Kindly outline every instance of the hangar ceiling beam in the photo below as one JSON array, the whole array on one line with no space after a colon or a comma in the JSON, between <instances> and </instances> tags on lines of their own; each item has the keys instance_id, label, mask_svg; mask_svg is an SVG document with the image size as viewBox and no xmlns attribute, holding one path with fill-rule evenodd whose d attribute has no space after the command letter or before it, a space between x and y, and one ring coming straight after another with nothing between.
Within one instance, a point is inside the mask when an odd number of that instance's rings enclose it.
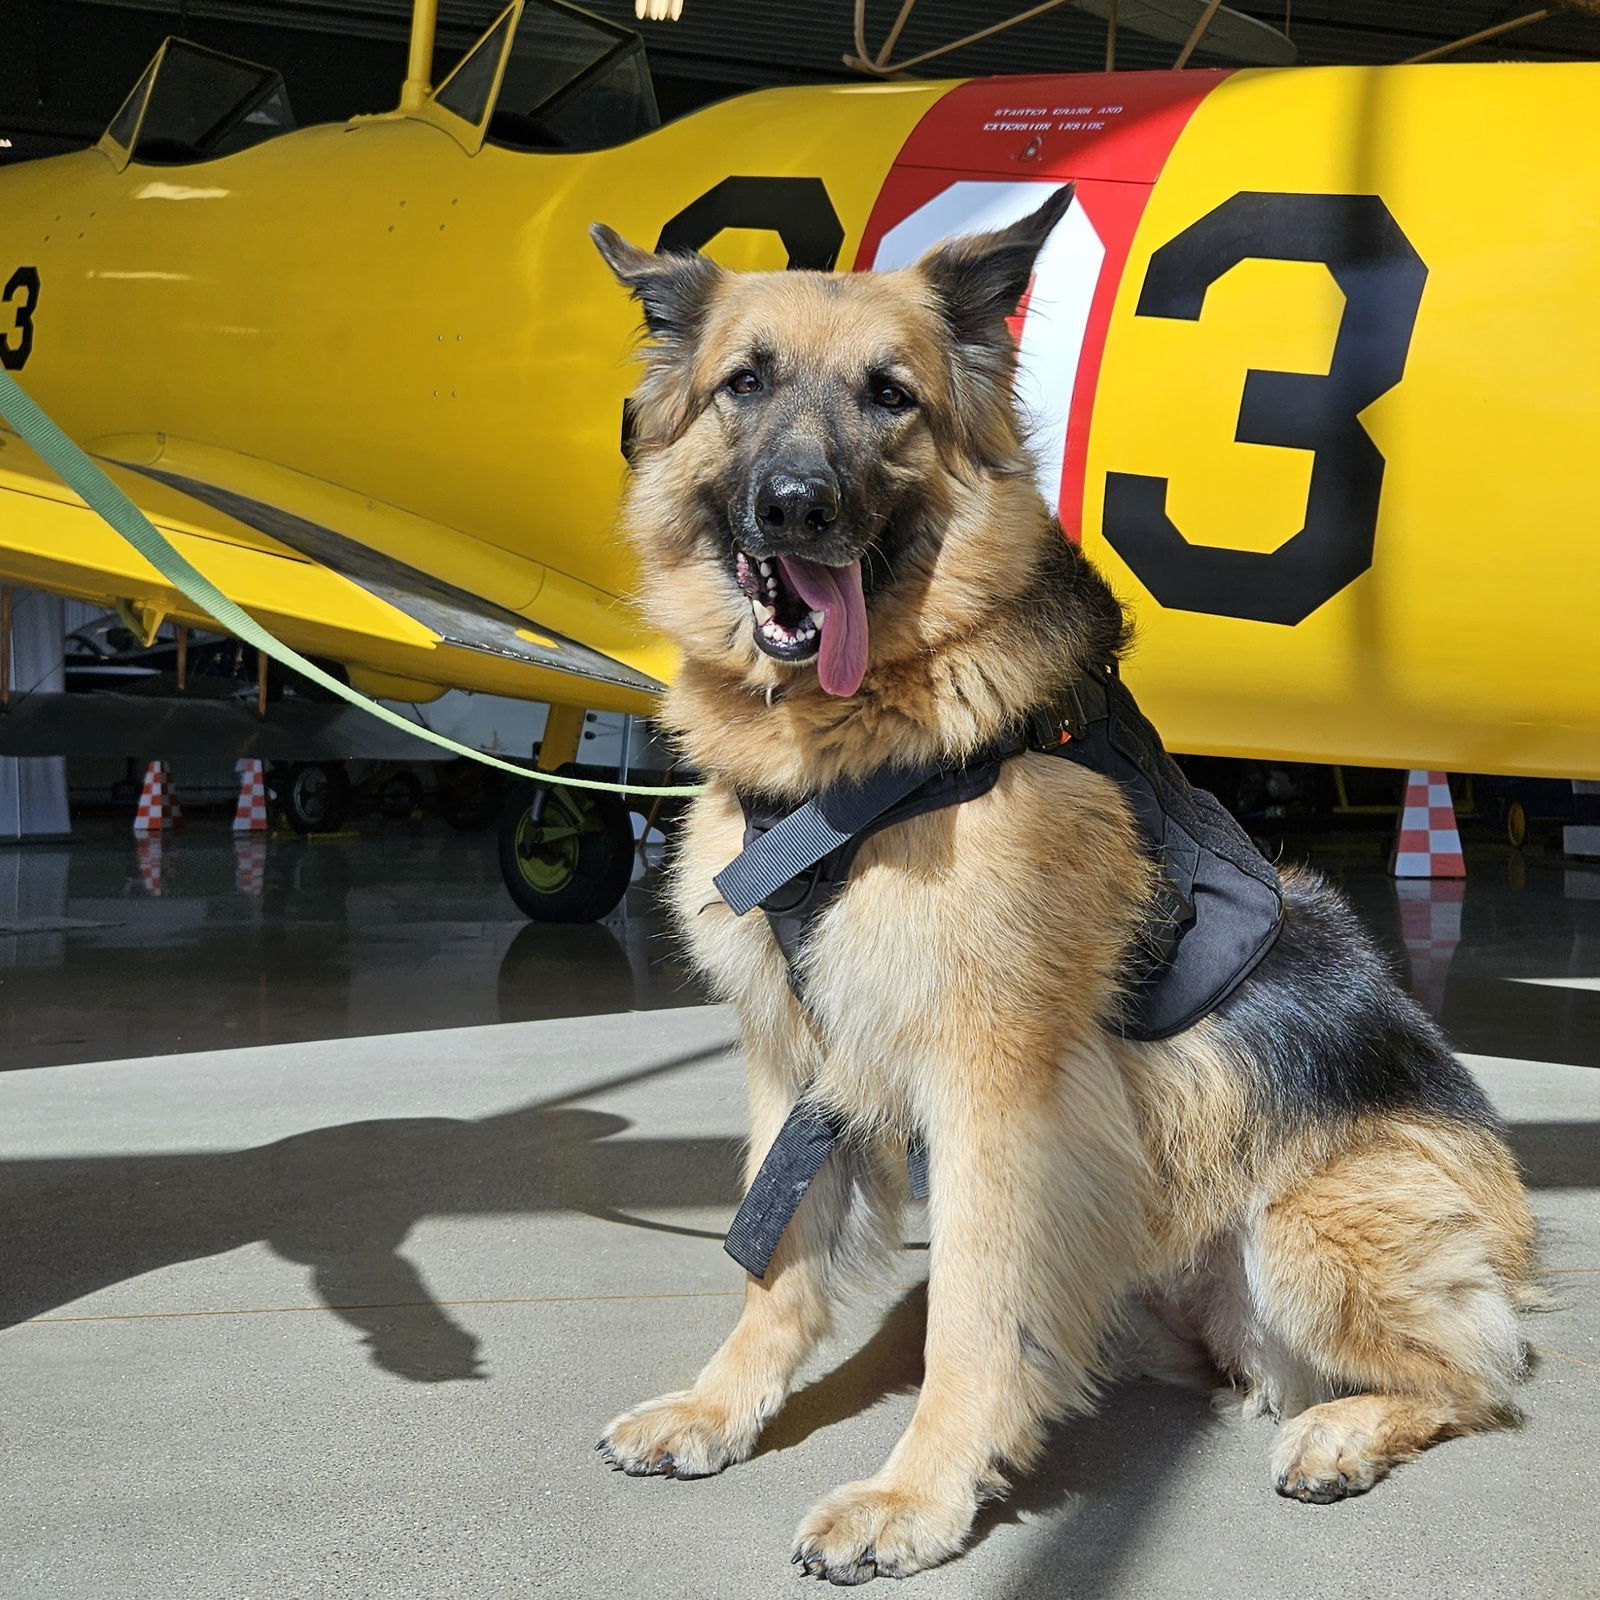
<instances>
[{"instance_id":1,"label":"hangar ceiling beam","mask_svg":"<svg viewBox=\"0 0 1600 1600\"><path fill-rule=\"evenodd\" d=\"M1519 16L1408 58L1403 64L1418 64L1441 58L1473 45L1482 43L1536 22L1541 21L1553 14L1551 8L1543 8Z\"/></svg>"}]
</instances>

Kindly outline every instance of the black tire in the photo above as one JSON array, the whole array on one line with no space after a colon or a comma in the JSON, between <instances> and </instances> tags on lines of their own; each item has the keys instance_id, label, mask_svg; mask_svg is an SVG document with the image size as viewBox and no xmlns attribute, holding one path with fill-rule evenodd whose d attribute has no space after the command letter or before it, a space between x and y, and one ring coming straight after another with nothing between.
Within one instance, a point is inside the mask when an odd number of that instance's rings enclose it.
<instances>
[{"instance_id":1,"label":"black tire","mask_svg":"<svg viewBox=\"0 0 1600 1600\"><path fill-rule=\"evenodd\" d=\"M634 844L628 810L616 796L597 791L547 786L518 786L500 813L497 829L498 854L503 880L515 904L531 919L544 922L591 923L605 916L619 903L632 877Z\"/></svg>"},{"instance_id":2,"label":"black tire","mask_svg":"<svg viewBox=\"0 0 1600 1600\"><path fill-rule=\"evenodd\" d=\"M494 825L506 800L505 783L500 774L476 763L461 759L437 768L437 805L441 815L449 827L458 832L477 832Z\"/></svg>"},{"instance_id":3,"label":"black tire","mask_svg":"<svg viewBox=\"0 0 1600 1600\"><path fill-rule=\"evenodd\" d=\"M1508 840L1512 847L1519 849L1525 845L1527 837L1527 819L1525 807L1520 800L1513 799L1507 806L1505 820Z\"/></svg>"},{"instance_id":4,"label":"black tire","mask_svg":"<svg viewBox=\"0 0 1600 1600\"><path fill-rule=\"evenodd\" d=\"M379 787L378 798L380 812L386 818L394 820L407 820L421 805L425 794L421 781L411 771L402 769L385 777Z\"/></svg>"},{"instance_id":5,"label":"black tire","mask_svg":"<svg viewBox=\"0 0 1600 1600\"><path fill-rule=\"evenodd\" d=\"M345 766L335 763L296 763L289 768L280 787L278 796L283 816L293 830L303 835L339 831L350 813L351 787Z\"/></svg>"}]
</instances>

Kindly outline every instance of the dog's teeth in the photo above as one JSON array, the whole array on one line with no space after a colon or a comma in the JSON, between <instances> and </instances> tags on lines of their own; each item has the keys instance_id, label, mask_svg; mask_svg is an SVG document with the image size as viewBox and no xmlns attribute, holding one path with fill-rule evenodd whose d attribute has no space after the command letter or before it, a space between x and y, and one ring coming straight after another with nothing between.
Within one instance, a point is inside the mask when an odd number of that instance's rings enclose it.
<instances>
[{"instance_id":1,"label":"dog's teeth","mask_svg":"<svg viewBox=\"0 0 1600 1600\"><path fill-rule=\"evenodd\" d=\"M752 601L752 608L758 625L764 625L772 621L775 614L773 607Z\"/></svg>"},{"instance_id":2,"label":"dog's teeth","mask_svg":"<svg viewBox=\"0 0 1600 1600\"><path fill-rule=\"evenodd\" d=\"M760 574L764 577L770 577L771 573L771 569L770 562L763 561L759 563Z\"/></svg>"},{"instance_id":3,"label":"dog's teeth","mask_svg":"<svg viewBox=\"0 0 1600 1600\"><path fill-rule=\"evenodd\" d=\"M818 610L814 610L809 613L810 621L819 629L823 627L825 622L825 613Z\"/></svg>"}]
</instances>

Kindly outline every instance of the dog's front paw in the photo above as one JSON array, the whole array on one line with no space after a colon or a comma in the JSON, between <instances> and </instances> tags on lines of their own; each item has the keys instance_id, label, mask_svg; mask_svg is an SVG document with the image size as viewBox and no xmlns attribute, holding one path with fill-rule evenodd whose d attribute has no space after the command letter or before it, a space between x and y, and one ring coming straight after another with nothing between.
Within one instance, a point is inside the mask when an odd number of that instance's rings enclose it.
<instances>
[{"instance_id":1,"label":"dog's front paw","mask_svg":"<svg viewBox=\"0 0 1600 1600\"><path fill-rule=\"evenodd\" d=\"M1273 1483L1279 1494L1307 1503L1325 1504L1366 1492L1383 1476L1388 1463L1372 1449L1372 1441L1359 1430L1341 1426L1337 1419L1337 1406L1318 1406L1285 1423L1272 1455Z\"/></svg>"},{"instance_id":2,"label":"dog's front paw","mask_svg":"<svg viewBox=\"0 0 1600 1600\"><path fill-rule=\"evenodd\" d=\"M905 1577L946 1560L961 1548L970 1530L976 1503L951 1504L869 1480L842 1486L815 1507L798 1529L792 1559L808 1574L841 1586L865 1583L875 1577Z\"/></svg>"},{"instance_id":3,"label":"dog's front paw","mask_svg":"<svg viewBox=\"0 0 1600 1600\"><path fill-rule=\"evenodd\" d=\"M631 1476L662 1475L685 1479L709 1477L749 1457L759 1430L759 1421L741 1422L731 1417L726 1410L689 1390L663 1396L619 1415L609 1424L596 1447L609 1464Z\"/></svg>"}]
</instances>

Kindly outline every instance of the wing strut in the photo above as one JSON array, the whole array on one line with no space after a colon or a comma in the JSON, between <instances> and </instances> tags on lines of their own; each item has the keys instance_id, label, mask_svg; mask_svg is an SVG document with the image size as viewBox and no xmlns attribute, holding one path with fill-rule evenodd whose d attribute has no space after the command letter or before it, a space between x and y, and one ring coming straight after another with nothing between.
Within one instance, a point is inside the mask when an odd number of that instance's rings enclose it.
<instances>
[{"instance_id":1,"label":"wing strut","mask_svg":"<svg viewBox=\"0 0 1600 1600\"><path fill-rule=\"evenodd\" d=\"M410 32L407 75L402 86L399 110L409 112L419 111L432 91L432 70L437 14L437 0L413 0Z\"/></svg>"}]
</instances>

